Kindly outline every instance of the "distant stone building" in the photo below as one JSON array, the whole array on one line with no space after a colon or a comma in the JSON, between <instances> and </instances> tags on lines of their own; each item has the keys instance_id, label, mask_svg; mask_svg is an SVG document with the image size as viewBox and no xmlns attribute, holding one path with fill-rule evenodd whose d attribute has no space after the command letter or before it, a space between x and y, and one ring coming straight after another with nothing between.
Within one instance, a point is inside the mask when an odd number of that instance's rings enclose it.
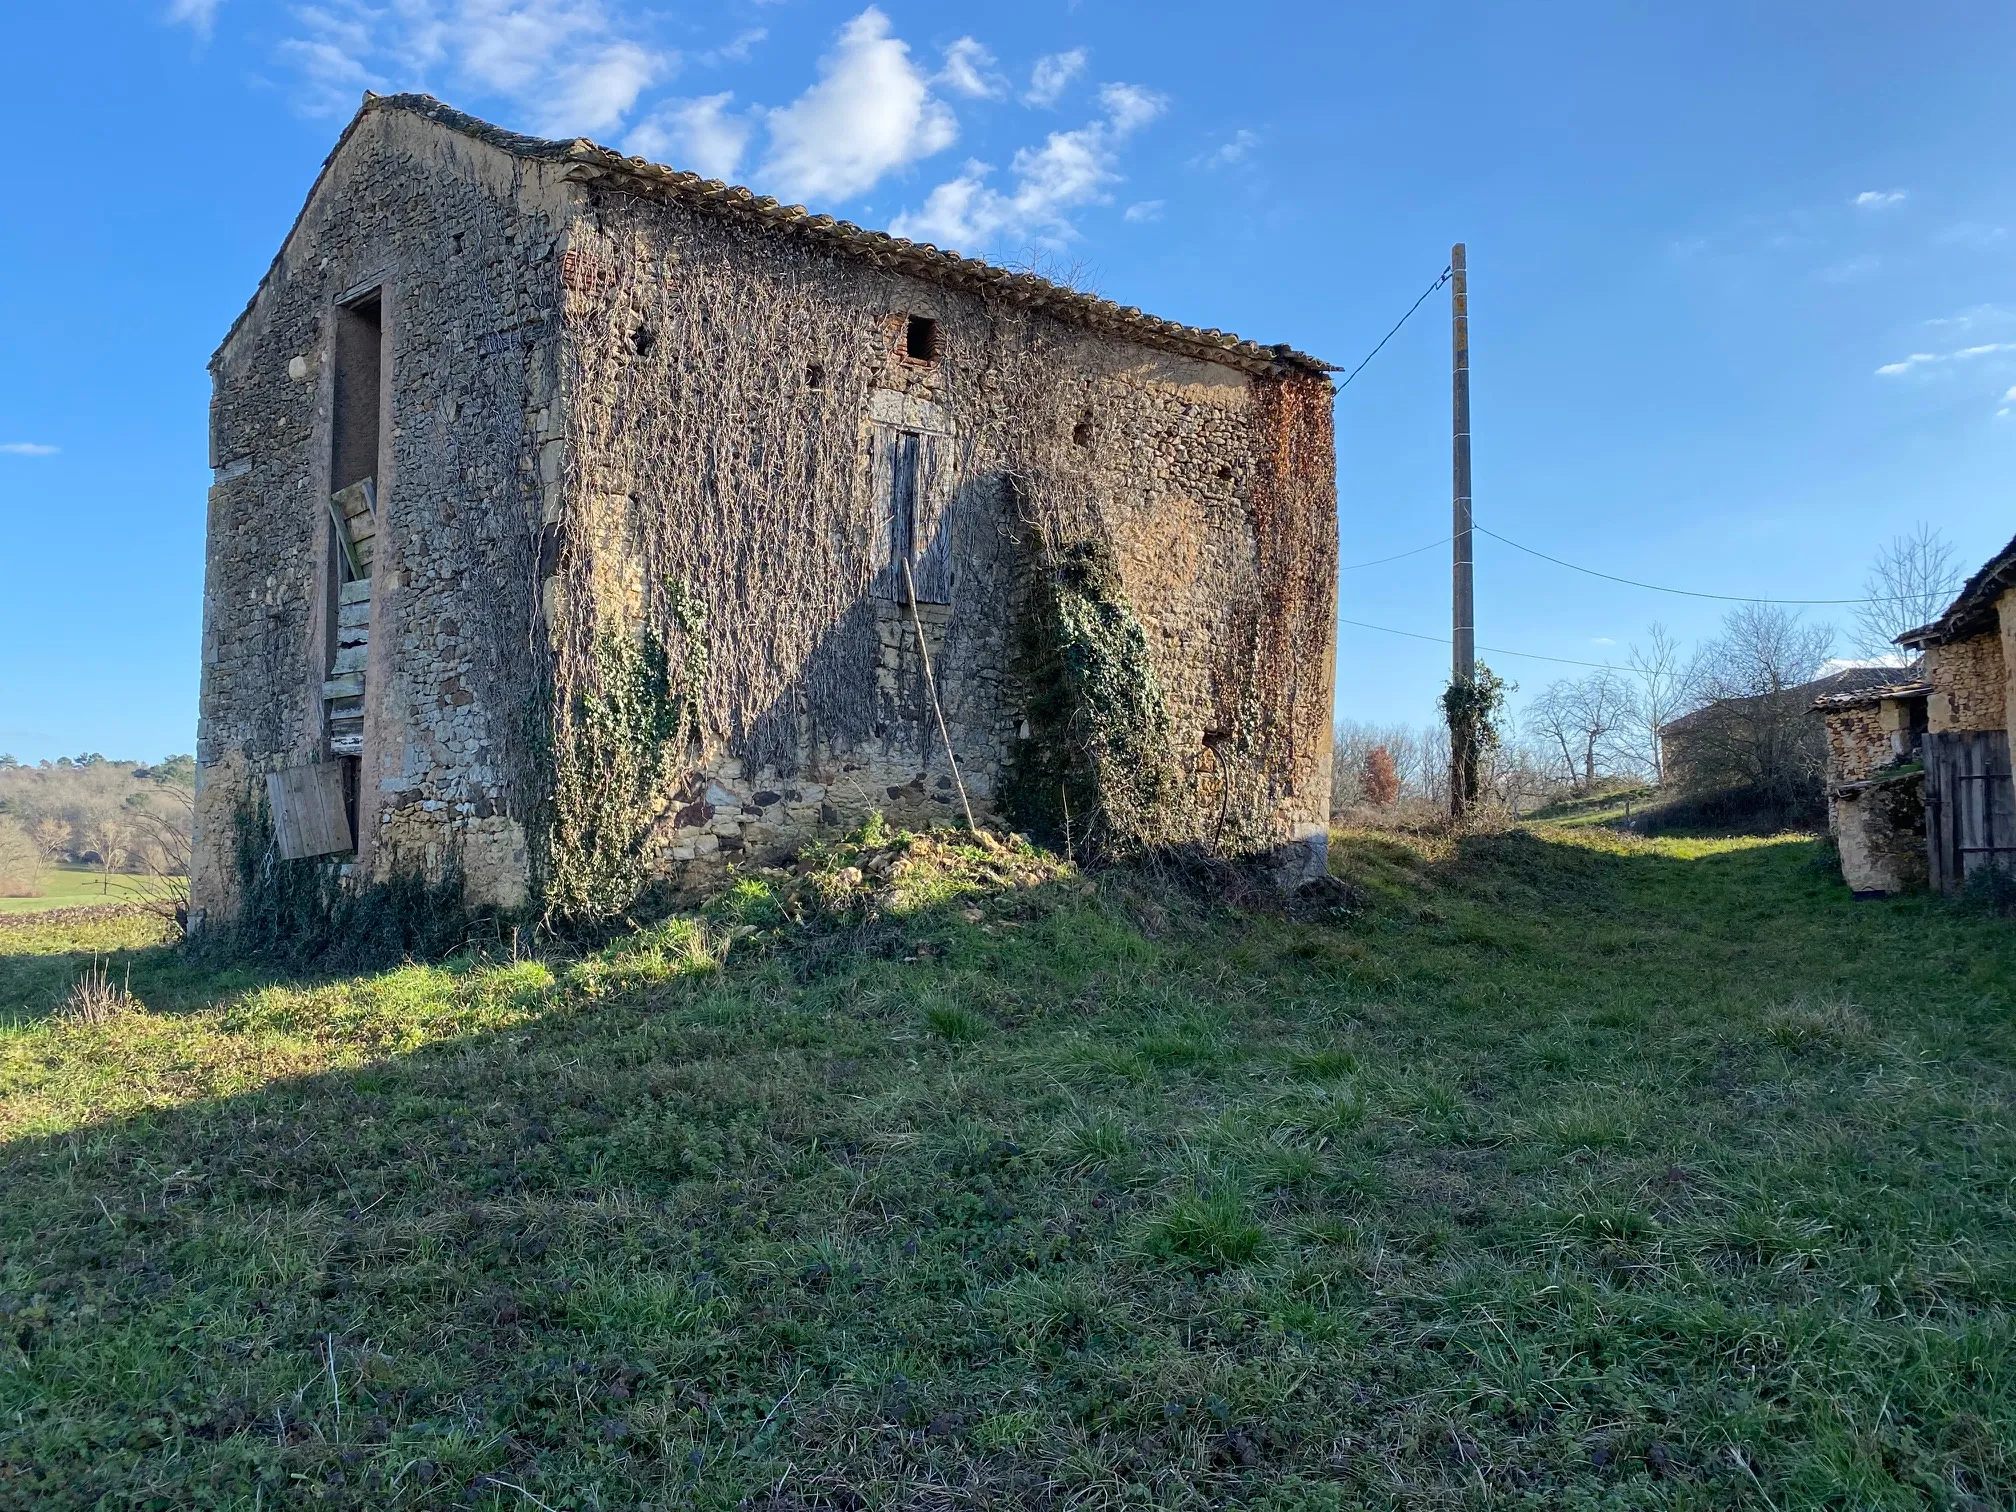
<instances>
[{"instance_id":1,"label":"distant stone building","mask_svg":"<svg viewBox=\"0 0 2016 1512\"><path fill-rule=\"evenodd\" d=\"M1817 700L1895 681L1901 676L1897 668L1849 667L1774 692L1713 700L1659 727L1664 785L1684 792L1774 784L1796 788L1810 795L1800 806L1817 813L1827 742L1820 720L1812 714Z\"/></svg>"},{"instance_id":2,"label":"distant stone building","mask_svg":"<svg viewBox=\"0 0 2016 1512\"><path fill-rule=\"evenodd\" d=\"M220 918L236 909L247 856L326 857L355 889L404 871L461 873L474 899L582 913L617 909L652 879L695 880L732 858L774 857L876 810L913 825L960 813L954 764L981 818L1109 844L1178 842L1273 858L1288 878L1321 872L1328 801L1336 542L1330 378L1314 358L1198 329L576 141L530 140L414 96L365 97L258 290L214 357L194 906Z\"/></svg>"}]
</instances>

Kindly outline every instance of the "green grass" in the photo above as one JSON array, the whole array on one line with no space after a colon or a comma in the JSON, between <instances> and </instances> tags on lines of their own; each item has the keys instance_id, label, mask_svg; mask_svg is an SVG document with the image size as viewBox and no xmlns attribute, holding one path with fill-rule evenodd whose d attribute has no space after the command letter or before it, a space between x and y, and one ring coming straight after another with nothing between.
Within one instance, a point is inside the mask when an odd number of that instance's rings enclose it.
<instances>
[{"instance_id":1,"label":"green grass","mask_svg":"<svg viewBox=\"0 0 2016 1512\"><path fill-rule=\"evenodd\" d=\"M33 897L0 897L0 915L118 903L128 898L136 878L116 873L105 879L96 869L66 866L46 869L40 875L41 895Z\"/></svg>"},{"instance_id":2,"label":"green grass","mask_svg":"<svg viewBox=\"0 0 2016 1512\"><path fill-rule=\"evenodd\" d=\"M306 984L210 976L132 938L136 1011L95 1029L48 1015L90 945L0 931L0 1268L0 1507L674 1508L1061 1507L1993 1508L2016 1503L2015 945L2006 922L1918 898L1856 905L1798 840L1664 841L1556 828L1445 843L1342 835L1333 854L1368 902L1348 919L1214 913L1125 872L1089 881L1042 858L926 843L882 877L841 852L803 878L752 877L701 916L664 922L585 959L455 961Z\"/></svg>"}]
</instances>

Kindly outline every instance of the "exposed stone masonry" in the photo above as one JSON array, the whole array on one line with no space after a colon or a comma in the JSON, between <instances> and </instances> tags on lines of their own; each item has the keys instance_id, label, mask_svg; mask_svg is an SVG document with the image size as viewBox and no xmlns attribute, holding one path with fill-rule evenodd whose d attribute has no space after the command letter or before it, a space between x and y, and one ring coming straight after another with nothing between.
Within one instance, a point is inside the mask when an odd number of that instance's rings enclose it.
<instances>
[{"instance_id":1,"label":"exposed stone masonry","mask_svg":"<svg viewBox=\"0 0 2016 1512\"><path fill-rule=\"evenodd\" d=\"M1032 522L1109 542L1166 694L1192 834L1235 849L1303 846L1318 857L1327 796L1335 544L1327 381L1308 358L1174 325L865 232L782 236L758 202L652 189L582 144L531 143L404 97L368 103L337 149L261 290L217 355L200 753L198 904L228 912L234 818L259 772L333 757L318 692L335 650L329 494L332 318L344 300L381 290L385 370L355 876L460 864L477 896L515 904L538 889L555 738L601 636L669 636L673 603L698 603L709 669L697 696L698 736L651 822L660 870L688 879L743 855L775 855L877 808L911 824L958 813L951 766L924 687L920 623L958 766L977 809L991 812L1005 763L1029 729L1010 657ZM914 608L889 586L886 447L906 432L926 437L916 569L945 575ZM904 345L909 319L936 321L936 351L920 361Z\"/></svg>"}]
</instances>

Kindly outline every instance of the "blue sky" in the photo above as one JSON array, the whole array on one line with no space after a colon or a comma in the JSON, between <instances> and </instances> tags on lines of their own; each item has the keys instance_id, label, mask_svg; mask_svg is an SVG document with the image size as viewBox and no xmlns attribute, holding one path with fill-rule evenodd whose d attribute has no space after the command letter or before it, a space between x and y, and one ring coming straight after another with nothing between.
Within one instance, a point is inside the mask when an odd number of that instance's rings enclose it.
<instances>
[{"instance_id":1,"label":"blue sky","mask_svg":"<svg viewBox=\"0 0 2016 1512\"><path fill-rule=\"evenodd\" d=\"M599 139L970 252L1073 269L1119 301L1354 364L1433 278L1458 238L1471 249L1477 520L1536 547L1620 574L1712 591L1814 598L1853 596L1876 545L1923 519L1938 524L1970 567L2016 532L2016 185L2008 168L2016 9L2005 4L1371 5L1027 0L1015 7L811 0L683 6L615 0L154 1L22 8L8 28L0 254L0 748L28 760L85 750L145 758L193 748L205 488L206 357L253 289L362 89L420 88L519 129ZM1438 294L1338 402L1342 561L1377 559L1447 534L1447 301ZM1480 642L1571 659L1610 661L1655 618L1689 639L1713 630L1717 607L1580 578L1482 539L1477 552ZM1340 632L1340 714L1425 722L1447 668L1442 648L1347 626ZM1344 616L1436 636L1447 626L1447 563L1434 551L1341 578ZM1529 693L1568 668L1493 655Z\"/></svg>"}]
</instances>

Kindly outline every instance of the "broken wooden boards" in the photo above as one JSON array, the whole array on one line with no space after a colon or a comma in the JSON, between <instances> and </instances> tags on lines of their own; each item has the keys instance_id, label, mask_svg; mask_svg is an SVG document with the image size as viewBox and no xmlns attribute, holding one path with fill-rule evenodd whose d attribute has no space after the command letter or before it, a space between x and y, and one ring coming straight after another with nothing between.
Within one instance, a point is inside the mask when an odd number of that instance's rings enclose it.
<instances>
[{"instance_id":1,"label":"broken wooden boards","mask_svg":"<svg viewBox=\"0 0 2016 1512\"><path fill-rule=\"evenodd\" d=\"M331 495L331 513L340 546L347 558L349 578L356 579L370 578L377 530L375 483L371 478L364 478Z\"/></svg>"},{"instance_id":2,"label":"broken wooden boards","mask_svg":"<svg viewBox=\"0 0 2016 1512\"><path fill-rule=\"evenodd\" d=\"M323 688L330 748L334 755L361 757L363 748L363 703L372 599L371 568L377 531L377 504L373 480L365 478L331 495L331 514L338 548L343 556L344 580L339 588L335 653Z\"/></svg>"},{"instance_id":3,"label":"broken wooden boards","mask_svg":"<svg viewBox=\"0 0 2016 1512\"><path fill-rule=\"evenodd\" d=\"M343 763L325 762L289 768L266 775L267 796L274 827L276 847L281 859L290 860L350 852L354 847L346 800Z\"/></svg>"}]
</instances>

